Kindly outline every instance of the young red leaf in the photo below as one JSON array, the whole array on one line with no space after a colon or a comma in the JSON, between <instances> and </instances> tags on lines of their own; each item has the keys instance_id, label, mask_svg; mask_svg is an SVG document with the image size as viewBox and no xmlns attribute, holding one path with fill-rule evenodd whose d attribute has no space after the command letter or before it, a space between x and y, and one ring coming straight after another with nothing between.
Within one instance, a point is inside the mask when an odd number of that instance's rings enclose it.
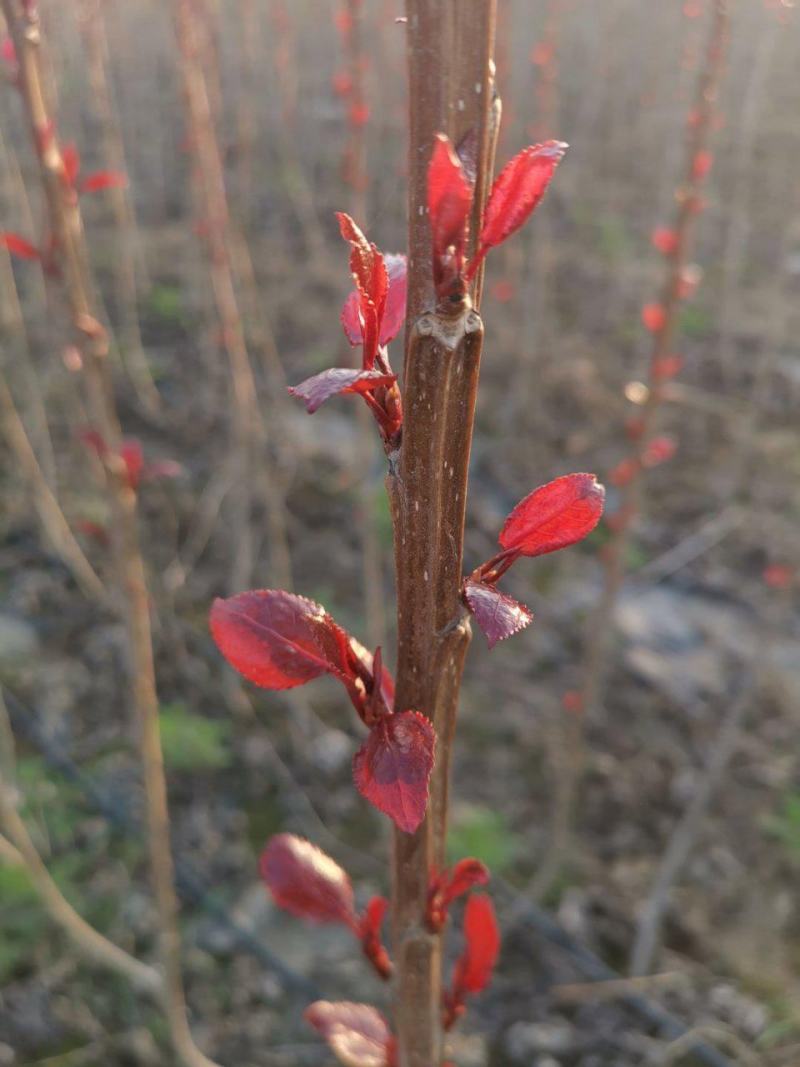
<instances>
[{"instance_id":1,"label":"young red leaf","mask_svg":"<svg viewBox=\"0 0 800 1067\"><path fill-rule=\"evenodd\" d=\"M634 479L640 468L639 462L633 458L625 458L618 463L609 473L608 478L612 485L620 488L628 484Z\"/></svg>"},{"instance_id":2,"label":"young red leaf","mask_svg":"<svg viewBox=\"0 0 800 1067\"><path fill-rule=\"evenodd\" d=\"M356 669L356 673L361 677L365 676L372 678L375 672L375 658L353 635L348 635L348 651L361 667ZM381 696L387 710L391 712L394 706L394 681L388 669L381 663L380 676Z\"/></svg>"},{"instance_id":3,"label":"young red leaf","mask_svg":"<svg viewBox=\"0 0 800 1067\"><path fill-rule=\"evenodd\" d=\"M677 449L677 441L672 437L668 435L662 435L651 439L647 444L642 455L642 462L645 467L653 467L667 461L673 457Z\"/></svg>"},{"instance_id":4,"label":"young red leaf","mask_svg":"<svg viewBox=\"0 0 800 1067\"><path fill-rule=\"evenodd\" d=\"M429 782L435 756L435 732L429 720L415 710L384 716L370 731L369 735L353 759L354 781L360 793L378 809L389 816L401 830L410 834L416 830L424 817L429 793Z\"/></svg>"},{"instance_id":5,"label":"young red leaf","mask_svg":"<svg viewBox=\"0 0 800 1067\"><path fill-rule=\"evenodd\" d=\"M87 175L79 184L80 193L92 193L110 188L124 187L127 183L127 177L123 172L102 170Z\"/></svg>"},{"instance_id":6,"label":"young red leaf","mask_svg":"<svg viewBox=\"0 0 800 1067\"><path fill-rule=\"evenodd\" d=\"M80 441L98 456L101 460L106 458L109 452L107 443L98 430L87 428L78 431L77 435Z\"/></svg>"},{"instance_id":7,"label":"young red leaf","mask_svg":"<svg viewBox=\"0 0 800 1067\"><path fill-rule=\"evenodd\" d=\"M323 1037L338 1060L347 1067L390 1067L391 1033L385 1020L375 1008L367 1005L350 1002L334 1002L318 1001L311 1004L304 1013L304 1018Z\"/></svg>"},{"instance_id":8,"label":"young red leaf","mask_svg":"<svg viewBox=\"0 0 800 1067\"><path fill-rule=\"evenodd\" d=\"M490 876L487 867L480 861L472 857L459 860L449 873L446 882L444 894L446 902L450 903L476 886L482 886L487 884Z\"/></svg>"},{"instance_id":9,"label":"young red leaf","mask_svg":"<svg viewBox=\"0 0 800 1067\"><path fill-rule=\"evenodd\" d=\"M318 923L340 923L358 932L358 921L355 912L352 885L345 871L321 850L306 840L289 833L281 833L272 838L262 854L260 864L261 875L277 904L294 915Z\"/></svg>"},{"instance_id":10,"label":"young red leaf","mask_svg":"<svg viewBox=\"0 0 800 1067\"><path fill-rule=\"evenodd\" d=\"M594 529L602 515L605 491L592 473L577 473L560 477L535 490L521 501L509 515L500 533L499 542L503 549L517 551L524 556L537 556L558 550L580 541Z\"/></svg>"},{"instance_id":11,"label":"young red leaf","mask_svg":"<svg viewBox=\"0 0 800 1067\"><path fill-rule=\"evenodd\" d=\"M521 227L540 202L568 146L562 142L551 140L524 149L505 166L494 182L485 211L477 252L467 271L469 278L473 275L478 265L489 249L500 244Z\"/></svg>"},{"instance_id":12,"label":"young red leaf","mask_svg":"<svg viewBox=\"0 0 800 1067\"><path fill-rule=\"evenodd\" d=\"M435 277L437 281L437 289L444 276L443 264L452 260L452 271L460 276L464 254L468 220L472 204L473 190L460 161L448 137L443 134L437 134L428 171L428 205L432 238Z\"/></svg>"},{"instance_id":13,"label":"young red leaf","mask_svg":"<svg viewBox=\"0 0 800 1067\"><path fill-rule=\"evenodd\" d=\"M386 980L390 978L393 970L391 961L387 951L381 939L381 928L389 903L386 898L379 896L370 898L364 913L359 922L359 934L361 938L362 948L364 954L380 977Z\"/></svg>"},{"instance_id":14,"label":"young red leaf","mask_svg":"<svg viewBox=\"0 0 800 1067\"><path fill-rule=\"evenodd\" d=\"M652 376L654 380L658 382L668 380L672 378L679 373L683 365L683 358L678 355L660 357L652 364Z\"/></svg>"},{"instance_id":15,"label":"young red leaf","mask_svg":"<svg viewBox=\"0 0 800 1067\"><path fill-rule=\"evenodd\" d=\"M364 369L371 369L377 352L380 324L383 318L389 283L387 272L383 257L374 244L370 244L362 232L349 215L340 211L337 215L342 236L351 246L350 266L360 297L360 310L364 325Z\"/></svg>"},{"instance_id":16,"label":"young red leaf","mask_svg":"<svg viewBox=\"0 0 800 1067\"><path fill-rule=\"evenodd\" d=\"M672 255L675 251L677 247L678 239L676 232L670 228L661 226L654 229L651 235L651 243L659 252L666 256Z\"/></svg>"},{"instance_id":17,"label":"young red leaf","mask_svg":"<svg viewBox=\"0 0 800 1067\"><path fill-rule=\"evenodd\" d=\"M20 235L10 232L0 233L0 243L13 255L19 258L32 260L42 258L39 249Z\"/></svg>"},{"instance_id":18,"label":"young red leaf","mask_svg":"<svg viewBox=\"0 0 800 1067\"><path fill-rule=\"evenodd\" d=\"M500 943L500 933L491 899L484 895L469 897L464 914L464 930L466 945L455 966L453 982L453 989L468 993L479 993L488 986L499 953Z\"/></svg>"},{"instance_id":19,"label":"young red leaf","mask_svg":"<svg viewBox=\"0 0 800 1067\"><path fill-rule=\"evenodd\" d=\"M658 332L663 329L666 322L666 313L664 307L658 303L649 303L643 306L641 313L642 322L647 329L654 333Z\"/></svg>"},{"instance_id":20,"label":"young red leaf","mask_svg":"<svg viewBox=\"0 0 800 1067\"><path fill-rule=\"evenodd\" d=\"M128 439L123 442L120 448L120 455L125 466L128 483L131 489L135 491L138 487L144 465L144 460L141 442L137 439Z\"/></svg>"},{"instance_id":21,"label":"young red leaf","mask_svg":"<svg viewBox=\"0 0 800 1067\"><path fill-rule=\"evenodd\" d=\"M404 254L384 254L384 260L388 276L388 289L383 318L380 324L379 342L381 346L387 345L395 338L402 328L405 320L407 293L407 260Z\"/></svg>"},{"instance_id":22,"label":"young red leaf","mask_svg":"<svg viewBox=\"0 0 800 1067\"><path fill-rule=\"evenodd\" d=\"M701 180L707 176L711 169L713 162L713 154L707 150L701 150L695 154L692 164L692 176L697 180Z\"/></svg>"},{"instance_id":23,"label":"young red leaf","mask_svg":"<svg viewBox=\"0 0 800 1067\"><path fill-rule=\"evenodd\" d=\"M391 342L403 326L405 315L407 287L407 269L406 256L399 254L387 254L383 257L388 277L388 291L382 320L379 324L379 345L384 346ZM364 320L361 309L361 298L358 290L354 290L347 298L343 306L340 318L349 343L354 347L364 343Z\"/></svg>"},{"instance_id":24,"label":"young red leaf","mask_svg":"<svg viewBox=\"0 0 800 1067\"><path fill-rule=\"evenodd\" d=\"M509 637L528 626L533 619L533 615L526 606L497 590L494 586L477 581L467 580L464 584L464 596L469 609L485 636L490 650L500 641Z\"/></svg>"},{"instance_id":25,"label":"young red leaf","mask_svg":"<svg viewBox=\"0 0 800 1067\"><path fill-rule=\"evenodd\" d=\"M444 926L450 904L459 897L467 893L474 887L487 884L489 877L489 871L479 860L472 858L461 859L453 868L432 877L429 889L426 913L426 923L431 930L438 931Z\"/></svg>"},{"instance_id":26,"label":"young red leaf","mask_svg":"<svg viewBox=\"0 0 800 1067\"><path fill-rule=\"evenodd\" d=\"M2 59L12 70L15 74L17 66L17 58L16 49L13 41L10 36L5 36L0 45L0 55Z\"/></svg>"},{"instance_id":27,"label":"young red leaf","mask_svg":"<svg viewBox=\"0 0 800 1067\"><path fill-rule=\"evenodd\" d=\"M795 569L786 564L774 563L765 567L762 573L762 578L766 585L775 589L789 589L794 582L796 575Z\"/></svg>"},{"instance_id":28,"label":"young red leaf","mask_svg":"<svg viewBox=\"0 0 800 1067\"><path fill-rule=\"evenodd\" d=\"M80 157L77 149L74 144L66 144L62 150L63 174L65 182L71 187L74 187L80 168Z\"/></svg>"},{"instance_id":29,"label":"young red leaf","mask_svg":"<svg viewBox=\"0 0 800 1067\"><path fill-rule=\"evenodd\" d=\"M296 386L289 387L288 391L291 395L303 400L309 413L313 413L326 401L335 395L357 393L362 394L383 386L392 385L398 376L374 370L363 370L351 368L331 368L311 377Z\"/></svg>"},{"instance_id":30,"label":"young red leaf","mask_svg":"<svg viewBox=\"0 0 800 1067\"><path fill-rule=\"evenodd\" d=\"M210 625L213 637L228 662L249 681L269 689L286 689L301 685L326 673L332 673L342 678L351 676L346 659L347 637L322 607L308 599L278 590L257 590L214 601L210 616Z\"/></svg>"}]
</instances>

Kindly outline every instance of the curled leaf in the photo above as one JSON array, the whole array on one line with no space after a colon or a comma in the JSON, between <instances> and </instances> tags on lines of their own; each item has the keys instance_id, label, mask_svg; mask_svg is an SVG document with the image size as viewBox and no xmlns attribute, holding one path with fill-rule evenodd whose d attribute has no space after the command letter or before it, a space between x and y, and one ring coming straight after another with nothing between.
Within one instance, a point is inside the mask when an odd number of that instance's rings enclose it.
<instances>
[{"instance_id":1,"label":"curled leaf","mask_svg":"<svg viewBox=\"0 0 800 1067\"><path fill-rule=\"evenodd\" d=\"M383 716L371 729L369 735L353 759L354 781L360 793L378 809L389 816L401 830L410 834L417 829L424 817L429 795L429 783L435 756L435 732L429 720L415 710Z\"/></svg>"},{"instance_id":2,"label":"curled leaf","mask_svg":"<svg viewBox=\"0 0 800 1067\"><path fill-rule=\"evenodd\" d=\"M315 375L299 384L288 389L291 395L303 400L309 414L314 413L322 404L335 395L357 393L362 394L383 386L389 386L396 381L396 375L383 373L375 370L363 370L355 368L331 368Z\"/></svg>"},{"instance_id":3,"label":"curled leaf","mask_svg":"<svg viewBox=\"0 0 800 1067\"><path fill-rule=\"evenodd\" d=\"M499 542L504 550L513 550L524 556L537 556L555 551L576 543L588 535L598 523L602 515L605 491L592 473L576 473L560 477L535 490L521 501L509 515L500 533Z\"/></svg>"},{"instance_id":4,"label":"curled leaf","mask_svg":"<svg viewBox=\"0 0 800 1067\"><path fill-rule=\"evenodd\" d=\"M320 923L340 923L354 930L358 927L354 906L352 885L347 874L334 860L308 841L289 833L273 836L262 854L260 865L261 874L278 906L301 918Z\"/></svg>"},{"instance_id":5,"label":"curled leaf","mask_svg":"<svg viewBox=\"0 0 800 1067\"><path fill-rule=\"evenodd\" d=\"M393 970L389 956L381 938L381 928L390 902L385 898L378 895L370 899L363 915L359 921L359 935L361 939L363 953L380 977L386 980L390 978Z\"/></svg>"},{"instance_id":6,"label":"curled leaf","mask_svg":"<svg viewBox=\"0 0 800 1067\"><path fill-rule=\"evenodd\" d=\"M360 1003L318 1001L311 1004L304 1013L304 1018L323 1037L338 1060L347 1067L389 1067L390 1057L391 1034L388 1025L380 1013L373 1007Z\"/></svg>"},{"instance_id":7,"label":"curled leaf","mask_svg":"<svg viewBox=\"0 0 800 1067\"><path fill-rule=\"evenodd\" d=\"M428 205L433 247L434 272L437 291L453 276L461 275L466 244L467 226L473 198L473 190L460 161L448 137L440 133L436 137L428 172Z\"/></svg>"},{"instance_id":8,"label":"curled leaf","mask_svg":"<svg viewBox=\"0 0 800 1067\"><path fill-rule=\"evenodd\" d=\"M469 609L485 636L490 650L500 641L509 637L528 626L533 619L533 615L525 605L502 593L492 585L477 581L467 580L464 584L464 596Z\"/></svg>"}]
</instances>

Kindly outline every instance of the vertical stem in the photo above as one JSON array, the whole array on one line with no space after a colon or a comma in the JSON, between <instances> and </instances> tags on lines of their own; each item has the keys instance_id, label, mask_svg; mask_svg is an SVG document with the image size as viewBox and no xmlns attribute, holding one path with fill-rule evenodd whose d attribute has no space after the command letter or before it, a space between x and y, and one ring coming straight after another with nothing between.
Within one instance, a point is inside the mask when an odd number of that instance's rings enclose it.
<instances>
[{"instance_id":1,"label":"vertical stem","mask_svg":"<svg viewBox=\"0 0 800 1067\"><path fill-rule=\"evenodd\" d=\"M108 446L105 475L110 508L116 581L126 628L133 701L139 728L140 752L144 781L150 867L158 914L160 951L164 973L164 1001L170 1034L178 1059L188 1067L214 1067L193 1043L189 1028L182 976L178 908L170 841L166 786L161 748L148 596L139 541L135 493L128 482L120 453L121 433L109 368L107 336L96 315L96 302L78 198L65 182L63 158L43 87L40 26L34 3L0 0L16 49L20 71L19 86L39 164L48 210L49 220L63 272L64 288L76 338L81 349L90 418Z\"/></svg>"},{"instance_id":2,"label":"vertical stem","mask_svg":"<svg viewBox=\"0 0 800 1067\"><path fill-rule=\"evenodd\" d=\"M468 468L483 330L479 315L468 305L451 312L436 308L427 207L427 170L435 133L444 131L456 145L468 133L475 134L477 162L474 236L487 191L491 151L492 57L496 11L494 0L407 0L410 98L409 288L404 379L404 434L398 470L387 479L394 523L398 603L397 709L417 709L433 720L438 740L429 811L421 827L411 836L395 830L393 857L393 917L397 979L395 1019L401 1067L434 1067L441 1063L443 1048L441 1017L441 938L427 931L423 922L431 870L443 862L447 819L449 770L459 688L471 628L460 603L464 522Z\"/></svg>"}]
</instances>

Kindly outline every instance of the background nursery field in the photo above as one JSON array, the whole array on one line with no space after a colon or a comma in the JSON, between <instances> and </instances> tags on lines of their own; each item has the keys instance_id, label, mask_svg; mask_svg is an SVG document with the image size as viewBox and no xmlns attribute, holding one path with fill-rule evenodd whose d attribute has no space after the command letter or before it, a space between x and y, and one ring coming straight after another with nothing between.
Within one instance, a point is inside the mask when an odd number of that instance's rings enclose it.
<instances>
[{"instance_id":1,"label":"background nursery field","mask_svg":"<svg viewBox=\"0 0 800 1067\"><path fill-rule=\"evenodd\" d=\"M390 821L353 788L352 759L366 733L347 711L335 676L298 689L259 689L229 669L208 627L212 601L250 589L285 589L312 599L397 671L393 519L384 486L387 458L360 397L333 397L311 417L288 388L332 366L356 366L339 317L354 280L336 212L347 212L386 255L390 284L407 242L409 32L401 0L39 0L3 0L0 168L0 1067L146 1067L171 1064L288 1067L332 1063L394 1067L391 1040L342 1052L328 1028L302 1014L313 1000L368 1002L392 1020L392 990L375 982L344 922L312 925L283 911L258 874L262 849L277 833L304 836L348 870L359 907L389 890ZM485 334L469 479L463 573L494 557L505 517L534 487L589 470L606 486L604 518L579 545L517 565L502 582L535 618L492 650L476 624L463 678L446 857L485 863L502 940L493 980L448 1035L447 1058L461 1067L795 1067L800 1061L800 348L800 14L791 0L498 0L495 58L502 111L496 171L528 144L558 140L570 146L532 220L487 258L481 310ZM169 941L176 928L157 749L163 749L182 945ZM461 901L454 905L442 971L464 970ZM400 439L389 371L379 391L385 452ZM368 727L382 698L359 678L354 704ZM404 390L400 303L391 360ZM382 945L364 939L364 952L379 971ZM150 684L148 618L158 695Z\"/></svg>"}]
</instances>

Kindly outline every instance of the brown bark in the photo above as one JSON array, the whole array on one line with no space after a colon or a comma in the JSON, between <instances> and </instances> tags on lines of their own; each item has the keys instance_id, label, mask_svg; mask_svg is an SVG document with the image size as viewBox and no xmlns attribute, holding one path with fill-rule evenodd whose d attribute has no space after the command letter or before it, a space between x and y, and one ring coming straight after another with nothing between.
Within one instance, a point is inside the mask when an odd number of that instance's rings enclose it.
<instances>
[{"instance_id":1,"label":"brown bark","mask_svg":"<svg viewBox=\"0 0 800 1067\"><path fill-rule=\"evenodd\" d=\"M429 811L421 827L411 836L395 830L393 865L393 920L397 980L395 1014L400 1067L436 1067L444 1053L441 1017L441 938L425 929L424 914L431 871L443 863L447 818L449 769L459 689L471 629L460 600L467 478L483 331L481 320L469 301L452 309L435 306L427 200L427 168L436 132L446 132L456 145L467 133L475 137L477 165L473 237L486 197L492 153L492 56L496 10L494 0L407 0L410 98L409 288L404 379L405 419L401 452L387 481L394 523L398 605L397 709L418 709L433 721L438 737Z\"/></svg>"}]
</instances>

